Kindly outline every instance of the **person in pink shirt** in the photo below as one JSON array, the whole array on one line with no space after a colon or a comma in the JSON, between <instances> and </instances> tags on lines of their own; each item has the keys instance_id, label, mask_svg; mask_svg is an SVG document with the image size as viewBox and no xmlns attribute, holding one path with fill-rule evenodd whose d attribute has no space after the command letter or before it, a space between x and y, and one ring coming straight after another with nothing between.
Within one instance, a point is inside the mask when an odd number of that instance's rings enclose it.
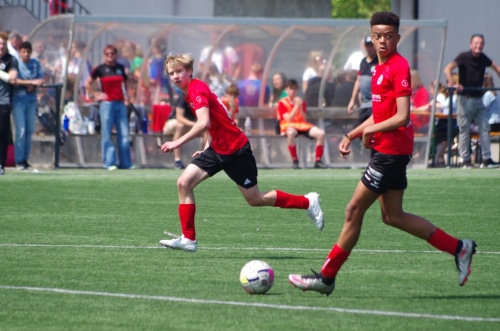
<instances>
[{"instance_id":1,"label":"person in pink shirt","mask_svg":"<svg viewBox=\"0 0 500 331\"><path fill-rule=\"evenodd\" d=\"M370 22L372 39L379 60L372 77L372 115L364 122L346 134L339 144L338 149L342 157L346 158L351 152L350 145L352 140L360 138L365 148L371 149L371 159L346 208L344 225L337 242L331 250L319 274L307 275L293 274L289 275L289 283L304 291L314 291L328 295L333 292L337 273L348 258L360 236L364 215L370 206L378 200L383 222L426 241L436 248L454 256L459 275L458 280L459 285L463 286L467 280L476 244L473 240L468 239L460 240L451 236L421 216L408 213L403 210L403 195L407 185L406 168L413 154L413 128L409 119L410 115L411 78L408 62L397 51L397 45L400 39L399 28L400 20L396 14L389 12L377 12L372 15Z\"/></svg>"},{"instance_id":2,"label":"person in pink shirt","mask_svg":"<svg viewBox=\"0 0 500 331\"><path fill-rule=\"evenodd\" d=\"M164 247L192 252L197 251L197 244L195 226L195 219L196 207L194 195L194 189L199 183L221 171L225 172L237 185L248 204L252 206L271 206L285 208L303 209L307 211L315 226L321 230L324 224L324 217L320 205L319 194L312 192L306 195L294 195L278 190L262 192L258 189L257 174L257 166L247 137L238 127L222 102L209 88L207 84L200 80L192 78L194 61L191 55L185 54L170 54L165 61L165 70L174 84L183 92L185 100L196 117L196 121L192 128L178 139L164 143L160 149L166 153L171 152L208 130L209 136L204 150L194 153L193 159L177 180L177 185L180 203L178 209L182 233L181 237L165 232L175 239L161 240L160 244Z\"/></svg>"}]
</instances>

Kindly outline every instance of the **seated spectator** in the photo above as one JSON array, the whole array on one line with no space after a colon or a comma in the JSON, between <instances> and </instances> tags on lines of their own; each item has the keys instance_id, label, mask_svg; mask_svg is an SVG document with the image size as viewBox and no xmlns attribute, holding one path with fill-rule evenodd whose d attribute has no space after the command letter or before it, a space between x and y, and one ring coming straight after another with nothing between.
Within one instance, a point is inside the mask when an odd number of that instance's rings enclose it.
<instances>
[{"instance_id":1,"label":"seated spectator","mask_svg":"<svg viewBox=\"0 0 500 331\"><path fill-rule=\"evenodd\" d=\"M322 63L318 69L318 75L308 80L307 88L304 95L304 100L308 106L313 107L318 107L320 89L321 87L321 82L325 73L326 64ZM327 107L331 106L334 98L335 90L336 89L332 79L328 79L328 77L331 76L331 70L329 70L330 73L325 80L323 94L323 102L322 106Z\"/></svg>"},{"instance_id":2,"label":"seated spectator","mask_svg":"<svg viewBox=\"0 0 500 331\"><path fill-rule=\"evenodd\" d=\"M292 169L299 169L299 163L295 139L298 135L302 135L308 138L316 140L315 157L314 168L327 168L322 161L322 157L324 152L324 146L325 132L321 129L311 123L307 122L306 114L307 110L306 104L301 98L296 95L299 87L296 80L291 79L287 82L286 87L287 96L279 101L278 106L281 133L287 136L288 142L288 148L293 162Z\"/></svg>"},{"instance_id":3,"label":"seated spectator","mask_svg":"<svg viewBox=\"0 0 500 331\"><path fill-rule=\"evenodd\" d=\"M440 118L435 120L434 134L435 154L435 161L437 166L445 165L444 155L446 151L447 144L448 120ZM449 106L449 95L448 90L441 82L436 85L436 81L432 81L429 86L429 91L432 96L436 93L436 107L435 114L447 114ZM453 130L452 135L454 138L458 132L456 121L454 118L452 126ZM455 104L456 94L453 100L453 104Z\"/></svg>"},{"instance_id":4,"label":"seated spectator","mask_svg":"<svg viewBox=\"0 0 500 331\"><path fill-rule=\"evenodd\" d=\"M410 99L411 107L411 112L418 111L430 112L431 108L429 94L422 82L420 76L416 70L411 70L411 87L413 92ZM428 132L430 116L425 114L415 114L411 113L410 116L411 123L413 124L415 134L416 133L420 133L424 134Z\"/></svg>"},{"instance_id":5,"label":"seated spectator","mask_svg":"<svg viewBox=\"0 0 500 331\"><path fill-rule=\"evenodd\" d=\"M500 101L496 93L497 92L493 90L489 90L484 93L483 98L483 102L488 112L488 121L490 125L490 131L500 131ZM484 77L483 87L488 88L494 88L493 78L491 74L486 73Z\"/></svg>"},{"instance_id":6,"label":"seated spectator","mask_svg":"<svg viewBox=\"0 0 500 331\"><path fill-rule=\"evenodd\" d=\"M273 85L271 94L270 99L270 106L271 108L275 108L277 104L282 98L287 96L285 89L285 88L287 81L286 75L284 73L278 72L279 73L275 73L272 77L272 85Z\"/></svg>"},{"instance_id":7,"label":"seated spectator","mask_svg":"<svg viewBox=\"0 0 500 331\"><path fill-rule=\"evenodd\" d=\"M247 79L240 81L237 85L240 91L239 102L240 106L255 107L259 106L259 100L262 83L262 77L263 69L261 65L255 62L251 67L251 72ZM270 92L267 86L265 88L264 103L268 104L269 96Z\"/></svg>"},{"instance_id":8,"label":"seated spectator","mask_svg":"<svg viewBox=\"0 0 500 331\"><path fill-rule=\"evenodd\" d=\"M170 115L163 128L163 134L168 135L173 135L173 140L177 140L179 138L193 127L196 121L196 117L193 113L189 106L186 102L184 98L179 98L176 106L172 111ZM185 166L181 159L181 148L177 148L173 150L174 155L175 165L175 169L184 169ZM206 133L203 141L206 141ZM203 145L201 147L203 150Z\"/></svg>"},{"instance_id":9,"label":"seated spectator","mask_svg":"<svg viewBox=\"0 0 500 331\"><path fill-rule=\"evenodd\" d=\"M231 84L226 88L224 96L220 98L223 103L228 111L232 119L235 123L237 126L238 124L238 120L237 115L239 111L239 103L238 98L239 94L239 90L237 86L233 84Z\"/></svg>"},{"instance_id":10,"label":"seated spectator","mask_svg":"<svg viewBox=\"0 0 500 331\"><path fill-rule=\"evenodd\" d=\"M333 99L332 106L339 107L345 107L347 108L350 102L353 93L354 87L355 82L357 78L357 71L353 70L347 71L340 71L337 75L335 90L335 94Z\"/></svg>"},{"instance_id":11,"label":"seated spectator","mask_svg":"<svg viewBox=\"0 0 500 331\"><path fill-rule=\"evenodd\" d=\"M304 94L307 89L308 83L310 79L315 77L320 76L319 70L320 66L326 62L323 56L322 51L317 50L313 50L309 53L308 57L305 70L302 77L302 91Z\"/></svg>"},{"instance_id":12,"label":"seated spectator","mask_svg":"<svg viewBox=\"0 0 500 331\"><path fill-rule=\"evenodd\" d=\"M231 84L218 70L216 65L212 63L209 66L208 76L206 80L208 85L209 85L210 90L219 97L220 97L224 96L226 92L226 88Z\"/></svg>"}]
</instances>

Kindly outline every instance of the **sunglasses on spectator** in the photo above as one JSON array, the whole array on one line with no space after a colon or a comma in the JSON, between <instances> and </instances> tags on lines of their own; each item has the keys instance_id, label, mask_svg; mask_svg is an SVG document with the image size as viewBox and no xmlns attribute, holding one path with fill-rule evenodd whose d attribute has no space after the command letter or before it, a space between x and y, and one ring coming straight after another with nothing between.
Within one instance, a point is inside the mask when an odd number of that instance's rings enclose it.
<instances>
[{"instance_id":1,"label":"sunglasses on spectator","mask_svg":"<svg viewBox=\"0 0 500 331\"><path fill-rule=\"evenodd\" d=\"M105 52L105 55L114 55L117 53L113 52Z\"/></svg>"}]
</instances>

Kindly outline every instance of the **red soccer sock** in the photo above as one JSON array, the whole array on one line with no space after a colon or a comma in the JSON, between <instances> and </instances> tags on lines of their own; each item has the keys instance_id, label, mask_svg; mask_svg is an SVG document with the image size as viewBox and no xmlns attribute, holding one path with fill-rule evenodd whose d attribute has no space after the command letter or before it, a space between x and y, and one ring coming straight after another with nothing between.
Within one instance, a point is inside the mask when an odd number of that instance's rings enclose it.
<instances>
[{"instance_id":1,"label":"red soccer sock","mask_svg":"<svg viewBox=\"0 0 500 331\"><path fill-rule=\"evenodd\" d=\"M298 161L297 150L296 145L289 145L288 148L291 155L293 161Z\"/></svg>"},{"instance_id":2,"label":"red soccer sock","mask_svg":"<svg viewBox=\"0 0 500 331\"><path fill-rule=\"evenodd\" d=\"M309 199L302 195L293 195L282 191L276 190L276 200L274 204L275 207L286 208L301 209L305 209L309 208Z\"/></svg>"},{"instance_id":3,"label":"red soccer sock","mask_svg":"<svg viewBox=\"0 0 500 331\"><path fill-rule=\"evenodd\" d=\"M182 234L187 238L191 240L196 240L195 221L196 204L179 204L178 211L180 219Z\"/></svg>"},{"instance_id":4,"label":"red soccer sock","mask_svg":"<svg viewBox=\"0 0 500 331\"><path fill-rule=\"evenodd\" d=\"M436 230L427 241L434 247L441 251L446 252L454 256L459 242L458 238L455 238L438 228Z\"/></svg>"},{"instance_id":5,"label":"red soccer sock","mask_svg":"<svg viewBox=\"0 0 500 331\"><path fill-rule=\"evenodd\" d=\"M335 278L338 272L349 256L350 252L345 251L336 244L335 244L328 256L328 257L323 266L321 270L322 275L326 278Z\"/></svg>"},{"instance_id":6,"label":"red soccer sock","mask_svg":"<svg viewBox=\"0 0 500 331\"><path fill-rule=\"evenodd\" d=\"M324 153L324 145L316 145L315 152L315 160L316 162L321 161L322 157Z\"/></svg>"}]
</instances>

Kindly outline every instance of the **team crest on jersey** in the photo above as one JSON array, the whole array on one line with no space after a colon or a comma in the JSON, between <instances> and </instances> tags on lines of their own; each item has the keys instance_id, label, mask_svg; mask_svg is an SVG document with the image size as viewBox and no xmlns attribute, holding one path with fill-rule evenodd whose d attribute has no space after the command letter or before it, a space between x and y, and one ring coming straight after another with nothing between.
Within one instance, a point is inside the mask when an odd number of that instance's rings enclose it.
<instances>
[{"instance_id":1,"label":"team crest on jersey","mask_svg":"<svg viewBox=\"0 0 500 331\"><path fill-rule=\"evenodd\" d=\"M377 80L377 85L380 85L382 83L383 79L383 75L380 75L378 79Z\"/></svg>"},{"instance_id":2,"label":"team crest on jersey","mask_svg":"<svg viewBox=\"0 0 500 331\"><path fill-rule=\"evenodd\" d=\"M1 63L0 66L0 70L4 70L6 67L5 63Z\"/></svg>"},{"instance_id":3,"label":"team crest on jersey","mask_svg":"<svg viewBox=\"0 0 500 331\"><path fill-rule=\"evenodd\" d=\"M196 96L196 101L199 103L201 103L202 100L200 96Z\"/></svg>"},{"instance_id":4,"label":"team crest on jersey","mask_svg":"<svg viewBox=\"0 0 500 331\"><path fill-rule=\"evenodd\" d=\"M401 85L404 87L408 87L409 85L408 81L404 79L403 81L402 79Z\"/></svg>"}]
</instances>

